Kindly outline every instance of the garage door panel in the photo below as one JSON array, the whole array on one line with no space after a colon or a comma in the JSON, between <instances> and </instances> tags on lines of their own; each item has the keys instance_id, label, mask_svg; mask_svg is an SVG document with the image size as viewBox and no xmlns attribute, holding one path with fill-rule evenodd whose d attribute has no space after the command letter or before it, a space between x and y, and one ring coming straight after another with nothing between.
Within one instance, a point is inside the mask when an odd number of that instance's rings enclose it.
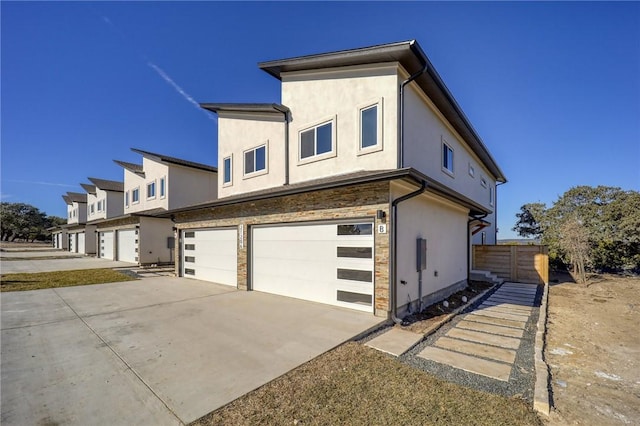
<instances>
[{"instance_id":1,"label":"garage door panel","mask_svg":"<svg viewBox=\"0 0 640 426\"><path fill-rule=\"evenodd\" d=\"M254 290L373 312L373 266L374 262L372 225L365 222L349 224L335 222L322 224L272 226L264 227L257 227L252 230L252 286ZM350 235L349 232L364 232L366 235Z\"/></svg>"},{"instance_id":2,"label":"garage door panel","mask_svg":"<svg viewBox=\"0 0 640 426\"><path fill-rule=\"evenodd\" d=\"M114 249L113 251L114 234L113 231L109 231L105 232L100 232L100 257L107 259L113 260Z\"/></svg>"},{"instance_id":3,"label":"garage door panel","mask_svg":"<svg viewBox=\"0 0 640 426\"><path fill-rule=\"evenodd\" d=\"M198 279L237 287L237 229L204 229L189 231L183 231L183 277Z\"/></svg>"},{"instance_id":4,"label":"garage door panel","mask_svg":"<svg viewBox=\"0 0 640 426\"><path fill-rule=\"evenodd\" d=\"M85 233L79 233L78 236L78 253L86 253L85 246Z\"/></svg>"},{"instance_id":5,"label":"garage door panel","mask_svg":"<svg viewBox=\"0 0 640 426\"><path fill-rule=\"evenodd\" d=\"M138 242L139 236L136 229L117 230L117 256L119 261L134 263L138 263Z\"/></svg>"}]
</instances>

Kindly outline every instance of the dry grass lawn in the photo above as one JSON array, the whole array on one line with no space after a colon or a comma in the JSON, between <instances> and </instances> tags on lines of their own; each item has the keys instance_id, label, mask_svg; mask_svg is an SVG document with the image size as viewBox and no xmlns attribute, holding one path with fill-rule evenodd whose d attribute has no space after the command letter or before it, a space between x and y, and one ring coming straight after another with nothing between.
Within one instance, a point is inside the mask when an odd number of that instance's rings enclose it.
<instances>
[{"instance_id":1,"label":"dry grass lawn","mask_svg":"<svg viewBox=\"0 0 640 426\"><path fill-rule=\"evenodd\" d=\"M134 278L111 269L90 269L86 270L57 271L53 272L29 273L3 274L0 277L0 289L2 292L11 291L22 291L42 289L95 284L128 281L134 280Z\"/></svg>"},{"instance_id":2,"label":"dry grass lawn","mask_svg":"<svg viewBox=\"0 0 640 426\"><path fill-rule=\"evenodd\" d=\"M540 419L523 400L506 398L477 391L446 382L403 364L386 355L357 343L348 343L327 353L196 421L193 425L419 425L541 425Z\"/></svg>"}]
</instances>

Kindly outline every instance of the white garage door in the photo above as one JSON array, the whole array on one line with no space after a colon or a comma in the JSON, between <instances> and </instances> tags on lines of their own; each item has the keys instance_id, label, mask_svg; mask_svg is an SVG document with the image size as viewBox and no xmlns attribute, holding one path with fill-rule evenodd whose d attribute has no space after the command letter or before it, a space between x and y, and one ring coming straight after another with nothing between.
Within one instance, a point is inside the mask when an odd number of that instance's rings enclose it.
<instances>
[{"instance_id":1,"label":"white garage door","mask_svg":"<svg viewBox=\"0 0 640 426\"><path fill-rule=\"evenodd\" d=\"M295 225L260 227L252 228L252 288L256 290L323 303L373 312L374 276L373 224L368 222L346 223L332 223L322 224Z\"/></svg>"},{"instance_id":2,"label":"white garage door","mask_svg":"<svg viewBox=\"0 0 640 426\"><path fill-rule=\"evenodd\" d=\"M237 287L237 229L205 229L189 231L183 231L183 251L183 276Z\"/></svg>"},{"instance_id":3,"label":"white garage door","mask_svg":"<svg viewBox=\"0 0 640 426\"><path fill-rule=\"evenodd\" d=\"M126 262L137 263L138 261L138 229L132 229L128 230L118 230L117 248L118 260Z\"/></svg>"},{"instance_id":4,"label":"white garage door","mask_svg":"<svg viewBox=\"0 0 640 426\"><path fill-rule=\"evenodd\" d=\"M102 258L109 259L113 260L114 249L113 251L114 234L113 231L109 231L105 232L100 232L100 257Z\"/></svg>"},{"instance_id":5,"label":"white garage door","mask_svg":"<svg viewBox=\"0 0 640 426\"><path fill-rule=\"evenodd\" d=\"M77 234L78 242L78 252L81 253L86 253L85 246L85 233L79 233Z\"/></svg>"},{"instance_id":6,"label":"white garage door","mask_svg":"<svg viewBox=\"0 0 640 426\"><path fill-rule=\"evenodd\" d=\"M75 253L77 252L76 246L77 247L76 243L77 239L75 232L74 234L69 234L69 251Z\"/></svg>"}]
</instances>

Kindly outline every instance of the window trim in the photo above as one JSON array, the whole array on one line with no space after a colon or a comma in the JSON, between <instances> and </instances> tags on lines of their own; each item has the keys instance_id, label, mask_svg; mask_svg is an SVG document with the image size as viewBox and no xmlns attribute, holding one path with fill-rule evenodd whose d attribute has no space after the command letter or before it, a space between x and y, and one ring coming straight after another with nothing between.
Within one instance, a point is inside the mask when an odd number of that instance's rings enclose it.
<instances>
[{"instance_id":1,"label":"window trim","mask_svg":"<svg viewBox=\"0 0 640 426\"><path fill-rule=\"evenodd\" d=\"M269 170L269 155L268 151L269 151L268 145L270 144L268 140L264 142L264 143L249 149L243 151L243 179L247 179L266 174L268 174ZM248 173L246 173L246 153L251 152L249 151L254 151L254 170L255 168L255 151L263 147L265 148L265 168L260 170L255 171Z\"/></svg>"},{"instance_id":2,"label":"window trim","mask_svg":"<svg viewBox=\"0 0 640 426\"><path fill-rule=\"evenodd\" d=\"M232 186L233 184L233 153L228 156L223 158L222 167L223 175L222 186L225 187ZM228 158L229 160L229 181L225 183L225 163Z\"/></svg>"},{"instance_id":3,"label":"window trim","mask_svg":"<svg viewBox=\"0 0 640 426\"><path fill-rule=\"evenodd\" d=\"M358 124L358 150L357 154L358 156L380 151L383 150L383 97L375 100L364 103L357 106L356 117L356 121ZM373 107L377 107L377 113L376 117L377 121L376 126L377 137L376 144L366 147L362 147L362 112Z\"/></svg>"},{"instance_id":4,"label":"window trim","mask_svg":"<svg viewBox=\"0 0 640 426\"><path fill-rule=\"evenodd\" d=\"M130 191L128 190L126 191L125 192L125 201L124 199L125 204L125 208L129 208L129 201Z\"/></svg>"},{"instance_id":5,"label":"window trim","mask_svg":"<svg viewBox=\"0 0 640 426\"><path fill-rule=\"evenodd\" d=\"M447 141L443 137L441 147L441 170L451 177L455 177L455 151ZM445 149L448 148L451 152L451 169L447 168L444 163L445 157Z\"/></svg>"},{"instance_id":6,"label":"window trim","mask_svg":"<svg viewBox=\"0 0 640 426\"><path fill-rule=\"evenodd\" d=\"M157 187L157 180L155 179L145 184L147 185L146 186L146 199L149 200L155 200L157 196L156 185ZM149 188L152 187L153 189L153 194L151 197L149 194Z\"/></svg>"},{"instance_id":7,"label":"window trim","mask_svg":"<svg viewBox=\"0 0 640 426\"><path fill-rule=\"evenodd\" d=\"M140 202L140 188L139 186L131 190L132 200L131 204L139 204ZM134 195L137 191L137 200L134 200Z\"/></svg>"},{"instance_id":8,"label":"window trim","mask_svg":"<svg viewBox=\"0 0 640 426\"><path fill-rule=\"evenodd\" d=\"M308 125L302 126L298 132L298 152L297 157L298 161L298 165L302 165L338 156L337 155L337 116L333 114L333 116L325 118ZM317 154L304 158L301 157L302 151L302 134L310 130L314 130L327 124L332 124L331 135L332 139L331 144L331 150L321 154ZM317 151L317 137L314 144Z\"/></svg>"},{"instance_id":9,"label":"window trim","mask_svg":"<svg viewBox=\"0 0 640 426\"><path fill-rule=\"evenodd\" d=\"M167 194L166 187L166 176L164 176L159 179L159 198L161 199L165 199Z\"/></svg>"}]
</instances>

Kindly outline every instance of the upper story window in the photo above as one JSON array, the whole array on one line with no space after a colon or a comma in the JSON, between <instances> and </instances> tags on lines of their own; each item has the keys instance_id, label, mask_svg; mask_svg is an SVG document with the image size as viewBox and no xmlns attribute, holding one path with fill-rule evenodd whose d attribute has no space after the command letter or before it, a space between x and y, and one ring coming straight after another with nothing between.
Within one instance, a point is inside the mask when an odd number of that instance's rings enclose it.
<instances>
[{"instance_id":1,"label":"upper story window","mask_svg":"<svg viewBox=\"0 0 640 426\"><path fill-rule=\"evenodd\" d=\"M453 176L454 173L454 151L447 143L443 141L442 146L442 170Z\"/></svg>"},{"instance_id":2,"label":"upper story window","mask_svg":"<svg viewBox=\"0 0 640 426\"><path fill-rule=\"evenodd\" d=\"M232 156L230 156L223 159L223 184L228 185L232 184Z\"/></svg>"},{"instance_id":3,"label":"upper story window","mask_svg":"<svg viewBox=\"0 0 640 426\"><path fill-rule=\"evenodd\" d=\"M166 179L167 178L163 177L160 179L159 186L160 197L163 198L166 196Z\"/></svg>"},{"instance_id":4,"label":"upper story window","mask_svg":"<svg viewBox=\"0 0 640 426\"><path fill-rule=\"evenodd\" d=\"M491 187L489 189L489 203L492 207L494 204L494 189L495 188Z\"/></svg>"},{"instance_id":5,"label":"upper story window","mask_svg":"<svg viewBox=\"0 0 640 426\"><path fill-rule=\"evenodd\" d=\"M481 186L486 188L487 186L487 182L485 178L481 178L480 182Z\"/></svg>"},{"instance_id":6,"label":"upper story window","mask_svg":"<svg viewBox=\"0 0 640 426\"><path fill-rule=\"evenodd\" d=\"M139 202L139 188L134 188L131 193L132 195L132 204L135 204Z\"/></svg>"},{"instance_id":7,"label":"upper story window","mask_svg":"<svg viewBox=\"0 0 640 426\"><path fill-rule=\"evenodd\" d=\"M300 132L299 144L300 160L310 159L314 157L321 156L335 152L334 135L334 120L326 121L311 128L306 129Z\"/></svg>"},{"instance_id":8,"label":"upper story window","mask_svg":"<svg viewBox=\"0 0 640 426\"><path fill-rule=\"evenodd\" d=\"M359 129L359 149L360 153L366 153L382 149L382 108L381 101L374 104L369 103L363 106L359 107L358 111Z\"/></svg>"},{"instance_id":9,"label":"upper story window","mask_svg":"<svg viewBox=\"0 0 640 426\"><path fill-rule=\"evenodd\" d=\"M470 162L468 168L469 166L468 172L471 177L475 177L475 170L473 166L472 166Z\"/></svg>"},{"instance_id":10,"label":"upper story window","mask_svg":"<svg viewBox=\"0 0 640 426\"><path fill-rule=\"evenodd\" d=\"M248 175L263 171L266 171L266 160L267 150L266 144L244 152L244 174Z\"/></svg>"},{"instance_id":11,"label":"upper story window","mask_svg":"<svg viewBox=\"0 0 640 426\"><path fill-rule=\"evenodd\" d=\"M92 203L90 206L90 213L92 216L95 212L95 203Z\"/></svg>"},{"instance_id":12,"label":"upper story window","mask_svg":"<svg viewBox=\"0 0 640 426\"><path fill-rule=\"evenodd\" d=\"M125 194L125 207L128 208L129 206L129 191L126 191Z\"/></svg>"},{"instance_id":13,"label":"upper story window","mask_svg":"<svg viewBox=\"0 0 640 426\"><path fill-rule=\"evenodd\" d=\"M97 203L97 211L100 212L103 210L103 205L102 200L99 200Z\"/></svg>"},{"instance_id":14,"label":"upper story window","mask_svg":"<svg viewBox=\"0 0 640 426\"><path fill-rule=\"evenodd\" d=\"M155 198L156 194L156 185L155 180L154 182L148 183L147 186L147 198L150 199Z\"/></svg>"}]
</instances>

